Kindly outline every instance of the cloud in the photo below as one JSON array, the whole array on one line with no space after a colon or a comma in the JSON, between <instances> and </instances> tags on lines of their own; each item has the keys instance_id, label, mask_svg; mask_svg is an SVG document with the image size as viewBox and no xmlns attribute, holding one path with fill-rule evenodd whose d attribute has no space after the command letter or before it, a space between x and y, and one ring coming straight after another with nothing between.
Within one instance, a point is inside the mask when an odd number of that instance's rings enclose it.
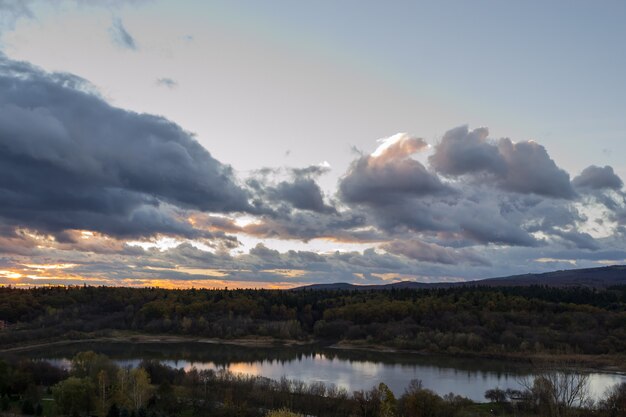
<instances>
[{"instance_id":1,"label":"cloud","mask_svg":"<svg viewBox=\"0 0 626 417\"><path fill-rule=\"evenodd\" d=\"M373 225L391 241L410 241L416 238L422 242L435 241L445 247L497 245L537 247L554 244L597 251L598 245L592 236L577 229L588 220L578 212L575 203L580 199L571 186L568 173L557 166L543 146L531 141L515 143L509 139L489 140L486 127L470 131L466 125L448 131L434 148L429 158L430 170L413 158L412 154L428 149L425 142L401 133L383 141L374 153L357 158L340 182L338 195L342 203L362 213L368 223ZM615 207L623 207L615 201ZM455 252L446 252L451 257Z\"/></svg>"},{"instance_id":2,"label":"cloud","mask_svg":"<svg viewBox=\"0 0 626 417\"><path fill-rule=\"evenodd\" d=\"M547 197L560 198L572 198L575 194L569 182L569 174L558 167L548 154L544 147L533 141L513 143L510 139L499 139L498 148L507 163L507 172L503 182L503 187L509 190L522 193L533 193Z\"/></svg>"},{"instance_id":3,"label":"cloud","mask_svg":"<svg viewBox=\"0 0 626 417\"><path fill-rule=\"evenodd\" d=\"M0 32L13 29L17 21L22 18L35 18L32 6L37 0L0 0ZM73 0L69 2L79 6L102 7L110 9L116 9L128 5L138 5L152 0ZM46 0L46 4L51 4L55 6L59 6L63 4L63 0Z\"/></svg>"},{"instance_id":4,"label":"cloud","mask_svg":"<svg viewBox=\"0 0 626 417\"><path fill-rule=\"evenodd\" d=\"M570 199L576 194L570 184L568 173L557 166L543 146L533 141L519 142L515 143L506 137L495 141L488 139L488 130L481 127L470 132L467 126L461 126L447 132L435 147L435 152L429 158L429 162L436 171L449 177L471 176L482 182L489 181L506 191L528 194L532 193L547 197Z\"/></svg>"},{"instance_id":5,"label":"cloud","mask_svg":"<svg viewBox=\"0 0 626 417\"><path fill-rule=\"evenodd\" d=\"M271 189L270 193L272 198L288 202L294 207L298 209L320 212L327 212L335 210L324 203L323 195L320 187L315 181L309 178L297 178L293 182L281 181L276 187Z\"/></svg>"},{"instance_id":6,"label":"cloud","mask_svg":"<svg viewBox=\"0 0 626 417\"><path fill-rule=\"evenodd\" d=\"M576 177L571 181L575 188L584 188L593 190L608 189L619 190L623 187L623 183L619 176L615 175L613 168L609 166L600 167L592 165L583 170L580 175Z\"/></svg>"},{"instance_id":7,"label":"cloud","mask_svg":"<svg viewBox=\"0 0 626 417\"><path fill-rule=\"evenodd\" d=\"M361 156L353 163L339 185L339 196L343 202L366 213L372 221L392 238L397 238L399 234L413 233L444 233L455 240L464 240L483 244L488 243L531 246L538 244L537 240L510 218L510 214L497 209L511 200L508 196L504 198L490 189L476 185L445 182L410 155L427 148L425 141L401 133L383 141L374 154ZM473 133L473 140L477 143L487 134L480 131ZM453 171L451 167L447 172L465 172L472 164L465 160L465 168ZM469 159L485 161L490 158L477 157ZM445 137L452 137L450 131Z\"/></svg>"},{"instance_id":8,"label":"cloud","mask_svg":"<svg viewBox=\"0 0 626 417\"><path fill-rule=\"evenodd\" d=\"M472 130L465 126L448 131L433 149L423 139L400 133L380 141L374 153L358 155L339 181L336 192L321 189L322 177L331 169L326 163L299 168L262 168L239 183L232 168L216 160L191 134L165 118L118 109L108 104L88 82L71 74L47 73L30 65L0 57L0 215L0 269L28 284L27 276L45 276L44 282L85 277L95 284L156 285L164 281L192 283L290 286L313 282L346 281L368 283L407 279L434 280L464 279L542 270L580 260L579 266L623 257L626 205L621 181L610 167L589 167L573 180L550 157L544 147L536 143L489 139L486 127ZM324 238L323 248L351 248L348 252L282 251L269 247L273 239L309 242ZM48 263L68 266L56 277L33 265ZM259 239L271 239L246 251L246 245ZM154 243L165 238L172 240L167 249Z\"/></svg>"},{"instance_id":9,"label":"cloud","mask_svg":"<svg viewBox=\"0 0 626 417\"><path fill-rule=\"evenodd\" d=\"M258 279L273 281L289 280L294 286L299 283L322 282L351 281L355 279L355 274L363 274L369 277L364 283L383 281L379 278L372 277L372 274L383 274L391 272L407 274L414 274L417 263L402 257L387 253L379 253L373 249L368 249L362 252L336 252L325 254L320 254L309 251L298 251L290 250L283 253L259 243L246 254L233 257L227 256L212 256L203 251L188 245L182 245L162 254L161 258L171 264L187 265L198 268L202 268L210 265L227 274L229 279L248 281ZM292 273L298 271L297 275Z\"/></svg>"},{"instance_id":10,"label":"cloud","mask_svg":"<svg viewBox=\"0 0 626 417\"><path fill-rule=\"evenodd\" d=\"M339 193L342 199L347 203L377 206L396 205L398 198L404 198L408 196L417 197L435 194L442 194L449 190L440 180L437 176L430 172L419 162L409 157L415 153L426 148L428 144L422 139L409 137L405 134L399 134L384 140L376 151L370 155L362 156L353 163L339 185Z\"/></svg>"},{"instance_id":11,"label":"cloud","mask_svg":"<svg viewBox=\"0 0 626 417\"><path fill-rule=\"evenodd\" d=\"M584 232L579 232L575 230L564 231L557 229L551 230L551 234L562 238L562 239L569 244L566 246L573 246L578 249L599 250L600 246L596 240L589 234Z\"/></svg>"},{"instance_id":12,"label":"cloud","mask_svg":"<svg viewBox=\"0 0 626 417\"><path fill-rule=\"evenodd\" d=\"M330 168L324 165L313 165L303 168L274 169L270 168L259 169L245 181L255 195L255 203L259 209L273 216L288 216L294 209L325 213L336 213L336 208L326 203L324 194L316 181L318 177L328 172Z\"/></svg>"},{"instance_id":13,"label":"cloud","mask_svg":"<svg viewBox=\"0 0 626 417\"><path fill-rule=\"evenodd\" d=\"M256 221L241 228L241 232L259 238L273 238L289 240L298 240L306 242L315 239L324 239L343 242L376 242L385 240L384 234L368 223L367 217L357 211L331 214L308 211L290 211L271 215L263 215Z\"/></svg>"},{"instance_id":14,"label":"cloud","mask_svg":"<svg viewBox=\"0 0 626 417\"><path fill-rule=\"evenodd\" d=\"M25 0L0 0L0 31L4 29L12 29L18 19L25 17L28 18L32 18L33 14L30 5L33 1Z\"/></svg>"},{"instance_id":15,"label":"cloud","mask_svg":"<svg viewBox=\"0 0 626 417\"><path fill-rule=\"evenodd\" d=\"M487 244L491 243L514 246L537 246L541 243L524 228L521 220L528 214L518 209L507 214L501 210L506 205L506 201L497 202L498 196L492 196L493 200L489 198L484 201L460 200L457 208L449 213L441 211L441 215L449 218L453 224L457 226L459 235L478 244Z\"/></svg>"},{"instance_id":16,"label":"cloud","mask_svg":"<svg viewBox=\"0 0 626 417\"><path fill-rule=\"evenodd\" d=\"M457 250L440 246L436 244L425 242L415 239L405 241L397 240L382 245L381 248L391 253L403 255L411 259L427 262L454 265L466 263L486 266L491 265L489 261L470 251L464 250Z\"/></svg>"},{"instance_id":17,"label":"cloud","mask_svg":"<svg viewBox=\"0 0 626 417\"><path fill-rule=\"evenodd\" d=\"M0 55L0 142L0 221L7 225L57 233L70 229L84 229L117 236L151 236L159 233L191 236L199 234L185 218L185 210L221 212L250 211L247 192L238 185L231 167L216 160L187 132L164 118L115 108L93 93L93 87L79 78L64 74L49 74L25 63L15 62Z\"/></svg>"},{"instance_id":18,"label":"cloud","mask_svg":"<svg viewBox=\"0 0 626 417\"><path fill-rule=\"evenodd\" d=\"M175 80L165 77L167 78L160 78L156 80L156 84L159 86L170 88L170 89L175 88L179 85L178 84Z\"/></svg>"},{"instance_id":19,"label":"cloud","mask_svg":"<svg viewBox=\"0 0 626 417\"><path fill-rule=\"evenodd\" d=\"M455 177L467 174L487 173L502 174L506 172L506 164L497 147L488 141L488 128L477 128L470 132L467 126L462 126L450 130L445 133L441 140L435 147L435 153L429 157L429 162L436 171L444 175Z\"/></svg>"},{"instance_id":20,"label":"cloud","mask_svg":"<svg viewBox=\"0 0 626 417\"><path fill-rule=\"evenodd\" d=\"M135 40L126 29L123 24L122 20L119 18L114 18L111 27L109 28L109 32L112 40L115 44L123 48L131 50L137 50L138 48Z\"/></svg>"}]
</instances>

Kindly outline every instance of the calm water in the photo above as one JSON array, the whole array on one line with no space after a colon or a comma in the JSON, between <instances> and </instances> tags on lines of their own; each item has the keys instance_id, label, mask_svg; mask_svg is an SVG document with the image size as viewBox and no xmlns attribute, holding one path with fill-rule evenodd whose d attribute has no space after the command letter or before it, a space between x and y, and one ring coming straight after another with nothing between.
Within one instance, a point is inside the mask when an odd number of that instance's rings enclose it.
<instances>
[{"instance_id":1,"label":"calm water","mask_svg":"<svg viewBox=\"0 0 626 417\"><path fill-rule=\"evenodd\" d=\"M47 360L62 366L69 366L71 357L79 351L90 350L106 354L123 366L137 366L144 359L156 359L169 366L187 369L225 369L235 373L241 373L277 379L284 377L311 382L317 381L345 388L349 391L371 388L383 381L397 394L401 394L412 379L420 378L426 387L441 395L451 392L479 401L484 401L484 391L495 387L520 389L519 378L531 375L530 366L491 360L461 359L419 355L344 351L320 347L316 348L251 348L201 343L150 344L104 343L94 344L80 343L72 345L23 353L31 357ZM595 372L590 374L590 387L594 397L599 398L607 388L626 379L625 375Z\"/></svg>"}]
</instances>

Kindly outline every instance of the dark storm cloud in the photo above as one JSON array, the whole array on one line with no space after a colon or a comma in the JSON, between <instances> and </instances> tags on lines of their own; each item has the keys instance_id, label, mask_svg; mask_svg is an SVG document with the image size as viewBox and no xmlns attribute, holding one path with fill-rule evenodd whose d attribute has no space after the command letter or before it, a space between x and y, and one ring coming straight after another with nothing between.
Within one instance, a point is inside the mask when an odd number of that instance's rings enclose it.
<instances>
[{"instance_id":1,"label":"dark storm cloud","mask_svg":"<svg viewBox=\"0 0 626 417\"><path fill-rule=\"evenodd\" d=\"M164 118L122 110L111 106L98 96L90 93L93 88L77 77L61 74L49 74L27 64L12 61L0 55L0 211L0 216L6 224L57 233L67 229L87 229L118 236L149 236L159 233L193 236L198 232L186 221L181 219L178 211L182 209L222 212L250 210L247 193L236 184L231 168L214 159L191 135Z\"/></svg>"},{"instance_id":2,"label":"dark storm cloud","mask_svg":"<svg viewBox=\"0 0 626 417\"><path fill-rule=\"evenodd\" d=\"M112 23L111 27L109 28L109 32L114 43L123 48L133 50L137 50L137 45L135 39L132 37L123 24L122 20L119 18L115 18Z\"/></svg>"},{"instance_id":3,"label":"dark storm cloud","mask_svg":"<svg viewBox=\"0 0 626 417\"><path fill-rule=\"evenodd\" d=\"M572 180L572 184L577 188L585 188L593 190L606 189L620 190L623 186L623 183L619 176L616 175L612 167L610 166L599 167L594 165L591 165L583 170L580 175L576 177Z\"/></svg>"},{"instance_id":4,"label":"dark storm cloud","mask_svg":"<svg viewBox=\"0 0 626 417\"><path fill-rule=\"evenodd\" d=\"M436 146L434 154L429 157L429 162L437 172L452 177L458 177L466 175L478 178L481 182L490 181L504 190L520 193L532 193L547 197L569 199L574 197L575 193L571 186L568 173L558 167L548 154L544 147L533 141L519 142L515 143L506 137L495 141L488 139L488 130L484 127L469 132L467 125L448 131Z\"/></svg>"}]
</instances>

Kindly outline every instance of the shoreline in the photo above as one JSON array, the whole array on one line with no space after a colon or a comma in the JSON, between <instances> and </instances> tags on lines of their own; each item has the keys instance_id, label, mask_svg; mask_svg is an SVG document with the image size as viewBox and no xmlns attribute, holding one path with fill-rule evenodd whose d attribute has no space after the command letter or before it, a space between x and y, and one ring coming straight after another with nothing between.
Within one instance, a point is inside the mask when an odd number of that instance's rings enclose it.
<instances>
[{"instance_id":1,"label":"shoreline","mask_svg":"<svg viewBox=\"0 0 626 417\"><path fill-rule=\"evenodd\" d=\"M424 356L436 356L444 358L489 360L498 361L509 361L518 364L537 366L561 367L565 369L571 369L592 372L626 375L626 356L585 355L581 354L537 354L531 355L517 352L507 354L488 352L483 353L461 352L457 353L437 352L428 352L405 349L399 349L382 345L373 345L339 342L327 347L333 349L351 351L409 354Z\"/></svg>"},{"instance_id":2,"label":"shoreline","mask_svg":"<svg viewBox=\"0 0 626 417\"><path fill-rule=\"evenodd\" d=\"M17 346L13 346L6 348L0 348L0 354L33 350L50 346L60 346L84 343L95 343L99 342L108 343L156 344L160 343L167 344L198 343L202 343L216 345L232 345L244 347L288 347L313 345L317 343L316 341L308 341L286 340L261 337L255 338L222 339L214 338L207 338L190 336L133 334L131 335L123 335L92 337L77 339L53 340L47 341L35 341Z\"/></svg>"},{"instance_id":3,"label":"shoreline","mask_svg":"<svg viewBox=\"0 0 626 417\"><path fill-rule=\"evenodd\" d=\"M29 351L54 346L61 346L85 343L175 344L192 343L218 345L228 345L251 348L294 347L319 346L328 349L343 351L360 351L385 354L394 353L410 355L473 359L501 361L509 361L519 364L525 364L537 366L548 365L587 371L626 375L626 356L614 356L571 354L537 354L531 355L520 353L512 353L506 354L490 352L479 353L465 352L454 353L444 352L428 352L406 349L402 349L381 345L341 342L327 344L319 340L308 340L304 341L279 339L268 337L253 337L230 339L209 338L190 336L168 335L122 334L106 336L59 340L38 341L0 349L0 355Z\"/></svg>"}]
</instances>

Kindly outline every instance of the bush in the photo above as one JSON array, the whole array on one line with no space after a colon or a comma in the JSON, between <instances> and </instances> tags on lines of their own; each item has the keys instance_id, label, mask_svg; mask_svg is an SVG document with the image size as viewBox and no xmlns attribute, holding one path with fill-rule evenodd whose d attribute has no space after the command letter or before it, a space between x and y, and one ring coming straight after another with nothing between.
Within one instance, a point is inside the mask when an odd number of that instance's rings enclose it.
<instances>
[{"instance_id":1,"label":"bush","mask_svg":"<svg viewBox=\"0 0 626 417\"><path fill-rule=\"evenodd\" d=\"M498 388L494 388L496 389L490 389L486 391L484 395L486 399L487 399L491 402L498 403L502 403L506 402L507 398L506 391L503 390Z\"/></svg>"},{"instance_id":2,"label":"bush","mask_svg":"<svg viewBox=\"0 0 626 417\"><path fill-rule=\"evenodd\" d=\"M267 413L266 417L301 417L301 415L294 413L287 409L283 408L284 409L269 411L271 412Z\"/></svg>"}]
</instances>

